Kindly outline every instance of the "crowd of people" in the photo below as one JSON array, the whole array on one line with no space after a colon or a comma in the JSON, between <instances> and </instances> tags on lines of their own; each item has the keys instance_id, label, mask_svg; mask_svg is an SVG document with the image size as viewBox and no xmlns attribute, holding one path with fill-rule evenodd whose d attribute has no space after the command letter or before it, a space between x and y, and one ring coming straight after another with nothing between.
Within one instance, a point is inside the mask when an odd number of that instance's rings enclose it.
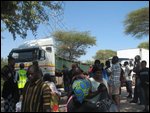
<instances>
[{"instance_id":1,"label":"crowd of people","mask_svg":"<svg viewBox=\"0 0 150 113\"><path fill-rule=\"evenodd\" d=\"M66 112L120 112L120 104L121 86L125 83L127 90L128 94L127 98L134 99L129 102L134 103L138 103L139 98L140 104L144 104L145 108L143 111L148 112L149 110L149 68L146 67L146 61L140 61L141 59L139 55L135 56L135 61L133 69L131 69L128 61L124 62L125 69L123 70L121 65L119 62L119 58L116 56L113 57L111 63L108 59L105 64L106 66L98 60L95 60L94 64L90 66L86 73L76 64L72 64L71 70L65 65L63 65L62 75L63 75L64 90L67 94ZM24 64L20 63L20 69L16 72L14 68L15 63L15 59L9 56L8 61L8 65L3 67L1 73L4 83L2 92L2 96L4 99L4 108L5 112L16 112L16 105L20 100L21 102L20 112L59 112L59 104L61 93L57 88L55 84L54 77L47 73L43 75L41 68L39 66L37 61L34 61L32 65L30 65L26 71L24 68ZM135 74L135 82L134 95L132 89L132 76L131 74L132 70Z\"/></svg>"},{"instance_id":2,"label":"crowd of people","mask_svg":"<svg viewBox=\"0 0 150 113\"><path fill-rule=\"evenodd\" d=\"M132 103L138 103L138 100L140 105L145 105L145 109L142 111L147 112L149 111L149 68L146 67L147 62L144 60L140 62L141 58L138 54L136 57L135 55L135 61L134 65L133 72L135 72L135 85L134 92L134 96L132 101L129 102Z\"/></svg>"}]
</instances>

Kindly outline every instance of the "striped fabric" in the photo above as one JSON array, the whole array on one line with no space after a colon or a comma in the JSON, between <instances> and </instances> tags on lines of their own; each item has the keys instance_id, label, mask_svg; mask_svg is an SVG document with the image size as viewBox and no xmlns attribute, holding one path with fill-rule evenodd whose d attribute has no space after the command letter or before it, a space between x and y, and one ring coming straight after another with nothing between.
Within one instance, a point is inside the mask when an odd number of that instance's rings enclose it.
<instances>
[{"instance_id":1,"label":"striped fabric","mask_svg":"<svg viewBox=\"0 0 150 113\"><path fill-rule=\"evenodd\" d=\"M27 82L24 89L23 94L22 108L21 111L24 112L43 112L47 110L50 110L50 105L51 95L51 91L48 85L43 82L42 79L41 79L37 80L37 81L33 83Z\"/></svg>"}]
</instances>

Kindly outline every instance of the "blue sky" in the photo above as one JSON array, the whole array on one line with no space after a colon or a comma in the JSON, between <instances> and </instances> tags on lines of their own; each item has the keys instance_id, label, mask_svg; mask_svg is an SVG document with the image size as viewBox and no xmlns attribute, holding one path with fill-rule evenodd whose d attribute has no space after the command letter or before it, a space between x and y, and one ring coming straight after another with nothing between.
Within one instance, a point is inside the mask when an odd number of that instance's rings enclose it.
<instances>
[{"instance_id":1,"label":"blue sky","mask_svg":"<svg viewBox=\"0 0 150 113\"><path fill-rule=\"evenodd\" d=\"M122 49L136 48L141 42L147 41L150 37L144 37L140 40L135 38L130 35L125 35L124 33L124 29L123 22L125 19L128 13L130 13L130 12L146 6L150 6L148 1L96 1L65 1L64 10L64 14L61 18L63 19L61 24L57 25L53 23L52 25L54 26L55 30L59 29L68 30L85 31L89 31L91 35L91 36L95 36L97 41L96 46L90 47L92 48L87 49L87 54L81 57L80 60L84 61L87 60L91 60L91 59L96 53L96 51L101 50L110 49L116 51ZM11 34L7 31L5 31L0 34L6 38L1 40L1 57L7 57L12 48L16 48L25 41L35 39L31 32L29 32L26 39L22 39L19 37L14 41ZM38 33L36 38L40 38L45 37L49 35L54 31L50 28L40 25L37 32ZM51 20L50 22L55 22Z\"/></svg>"}]
</instances>

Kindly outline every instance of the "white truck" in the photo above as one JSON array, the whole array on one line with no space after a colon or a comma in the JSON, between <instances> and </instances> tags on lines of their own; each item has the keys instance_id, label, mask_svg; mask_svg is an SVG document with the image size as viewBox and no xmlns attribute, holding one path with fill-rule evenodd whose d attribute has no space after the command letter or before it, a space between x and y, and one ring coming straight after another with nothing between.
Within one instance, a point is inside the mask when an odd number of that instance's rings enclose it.
<instances>
[{"instance_id":1,"label":"white truck","mask_svg":"<svg viewBox=\"0 0 150 113\"><path fill-rule=\"evenodd\" d=\"M134 61L135 56L138 55L141 57L141 61L144 60L147 62L147 67L149 67L149 50L141 48L133 48L135 49L130 49L118 50L117 52L117 56L121 59L126 59L126 60L122 60L121 64L125 63L123 62L126 61L128 59L130 59L127 61L131 60L129 61L133 60Z\"/></svg>"},{"instance_id":2,"label":"white truck","mask_svg":"<svg viewBox=\"0 0 150 113\"><path fill-rule=\"evenodd\" d=\"M136 59L134 59L136 55L139 55L141 57L141 61L144 60L147 62L147 67L149 67L149 50L141 48L135 48L133 49L129 49L119 50L117 51L117 55L119 59L119 63L122 65L122 69L125 70L124 63L126 60L128 62L131 70L133 69L134 65L134 60ZM133 80L132 84L133 83L134 86L135 80L135 75L134 77L135 74L132 70L131 75L131 76ZM112 57L108 59L111 63L112 60Z\"/></svg>"},{"instance_id":3,"label":"white truck","mask_svg":"<svg viewBox=\"0 0 150 113\"><path fill-rule=\"evenodd\" d=\"M9 56L13 56L11 57L15 58L15 70L17 70L19 69L19 65L20 63L24 63L26 69L31 65L33 61L38 61L39 66L42 70L44 76L45 73L49 73L50 75L54 75L55 78L56 76L57 85L61 85L63 81L62 80L62 76L61 74L62 68L64 64L68 67L72 67L70 66L74 63L77 63L79 67L85 71L87 71L89 67L89 65L87 64L85 64L68 60L60 57L56 55L55 51L54 42L52 38L48 37L48 38L39 39L28 41L27 41L22 44L17 48L12 49L10 53L9 52Z\"/></svg>"},{"instance_id":4,"label":"white truck","mask_svg":"<svg viewBox=\"0 0 150 113\"><path fill-rule=\"evenodd\" d=\"M37 60L39 64L40 68L41 67L43 74L44 74L48 72L52 75L56 74L55 73L55 57L53 44L53 40L50 38L46 38L48 39L41 39L29 41L24 42L24 43L17 48L12 49L9 55L13 57L13 59L14 57L16 62L15 67L16 71L17 70L19 69L19 65L20 63L24 63L25 67L26 70L30 65L31 65L34 60Z\"/></svg>"}]
</instances>

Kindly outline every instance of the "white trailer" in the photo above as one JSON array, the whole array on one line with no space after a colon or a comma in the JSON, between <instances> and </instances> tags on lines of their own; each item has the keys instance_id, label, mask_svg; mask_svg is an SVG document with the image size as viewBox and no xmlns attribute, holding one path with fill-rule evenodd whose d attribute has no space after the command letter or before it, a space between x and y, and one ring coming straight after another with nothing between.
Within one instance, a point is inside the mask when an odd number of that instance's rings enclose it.
<instances>
[{"instance_id":1,"label":"white trailer","mask_svg":"<svg viewBox=\"0 0 150 113\"><path fill-rule=\"evenodd\" d=\"M147 67L149 67L149 50L142 48L133 48L135 49L130 49L118 50L117 52L117 56L120 58L127 58L135 60L134 59L134 58L136 55L140 55L141 59L141 61L144 60L147 62Z\"/></svg>"}]
</instances>

